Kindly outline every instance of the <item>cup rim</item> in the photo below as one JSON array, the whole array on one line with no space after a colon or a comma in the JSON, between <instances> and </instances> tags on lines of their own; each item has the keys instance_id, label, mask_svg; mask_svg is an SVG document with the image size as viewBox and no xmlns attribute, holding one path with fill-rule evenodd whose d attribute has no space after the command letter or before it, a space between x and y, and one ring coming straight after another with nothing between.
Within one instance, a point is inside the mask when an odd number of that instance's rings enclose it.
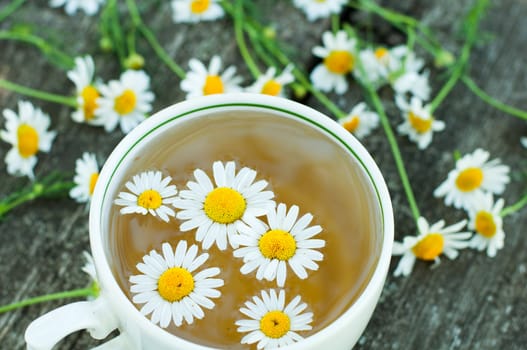
<instances>
[{"instance_id":1,"label":"cup rim","mask_svg":"<svg viewBox=\"0 0 527 350\"><path fill-rule=\"evenodd\" d=\"M139 311L126 296L119 286L111 270L110 263L107 259L101 233L103 201L110 186L113 175L130 150L156 129L169 123L177 123L194 114L207 110L222 111L232 107L252 108L276 114L284 114L302 119L316 129L321 129L336 142L343 146L360 164L362 169L368 175L369 180L377 195L377 201L380 208L383 234L380 255L365 287L352 305L335 320L303 341L283 348L286 349L301 349L306 340L316 342L330 338L337 331L347 326L347 320L368 303L368 299L383 287L390 261L394 234L393 210L389 193L384 179L378 167L369 153L355 137L327 116L306 105L283 98L251 93L230 93L200 97L174 104L155 113L140 124L121 140L111 153L101 171L91 201L89 219L89 231L91 248L101 289L101 295L111 299L110 305L124 315L128 321L139 325L142 331L153 337L164 339L175 347L191 348L198 350L213 350L213 348L194 343L172 334L155 325L143 315Z\"/></svg>"}]
</instances>

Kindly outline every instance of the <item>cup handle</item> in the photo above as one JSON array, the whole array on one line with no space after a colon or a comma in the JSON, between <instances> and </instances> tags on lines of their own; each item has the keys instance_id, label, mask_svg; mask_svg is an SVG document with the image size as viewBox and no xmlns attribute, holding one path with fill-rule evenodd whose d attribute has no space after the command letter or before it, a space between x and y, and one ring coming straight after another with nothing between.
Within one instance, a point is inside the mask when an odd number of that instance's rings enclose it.
<instances>
[{"instance_id":1,"label":"cup handle","mask_svg":"<svg viewBox=\"0 0 527 350\"><path fill-rule=\"evenodd\" d=\"M25 334L25 339L28 350L51 350L61 339L74 332L84 329L88 330L93 338L98 339L103 339L118 326L118 319L113 315L104 298L101 296L93 301L85 301L72 303L51 311L35 320L27 327ZM121 342L125 342L125 338L120 335L115 339L119 338Z\"/></svg>"}]
</instances>

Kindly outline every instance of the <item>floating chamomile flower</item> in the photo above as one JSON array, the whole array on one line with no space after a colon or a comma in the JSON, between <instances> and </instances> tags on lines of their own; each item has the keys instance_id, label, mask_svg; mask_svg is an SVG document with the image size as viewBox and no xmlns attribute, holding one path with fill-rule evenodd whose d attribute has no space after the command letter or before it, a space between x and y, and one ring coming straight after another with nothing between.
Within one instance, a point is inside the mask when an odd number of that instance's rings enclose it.
<instances>
[{"instance_id":1,"label":"floating chamomile flower","mask_svg":"<svg viewBox=\"0 0 527 350\"><path fill-rule=\"evenodd\" d=\"M432 140L433 132L442 131L445 127L445 122L437 120L431 115L429 105L423 105L422 101L417 97L412 97L409 105L403 96L397 95L396 98L396 103L400 110L405 121L396 128L401 135L408 135L409 139L417 144L419 149L426 149Z\"/></svg>"},{"instance_id":2,"label":"floating chamomile flower","mask_svg":"<svg viewBox=\"0 0 527 350\"><path fill-rule=\"evenodd\" d=\"M496 254L497 250L503 248L504 244L505 234L502 227L502 219L500 213L504 205L504 199L499 199L494 203L492 194L486 193L478 200L468 212L469 214L469 228L475 231L476 233L469 243L471 248L481 251L485 249L488 256L493 258Z\"/></svg>"},{"instance_id":3,"label":"floating chamomile flower","mask_svg":"<svg viewBox=\"0 0 527 350\"><path fill-rule=\"evenodd\" d=\"M180 85L181 89L187 93L186 98L188 99L200 96L234 92L238 92L243 89L238 85L243 81L241 77L236 76L236 68L233 66L229 66L224 72L220 74L222 64L221 57L214 55L211 60L208 68L200 61L194 58L189 61L189 66L191 70L187 73L185 79L181 81Z\"/></svg>"},{"instance_id":4,"label":"floating chamomile flower","mask_svg":"<svg viewBox=\"0 0 527 350\"><path fill-rule=\"evenodd\" d=\"M47 130L50 124L50 117L27 101L19 101L18 106L18 114L9 109L4 109L3 114L6 120L6 130L0 130L0 138L12 145L12 149L6 153L5 159L8 173L15 176L27 176L32 180L34 177L33 169L37 162L36 155L38 151L49 152L57 132Z\"/></svg>"},{"instance_id":5,"label":"floating chamomile flower","mask_svg":"<svg viewBox=\"0 0 527 350\"><path fill-rule=\"evenodd\" d=\"M101 120L107 133L113 131L119 123L122 133L128 133L136 126L145 119L146 113L150 112L152 108L151 104L154 99L154 95L150 90L150 77L143 71L128 70L121 74L120 80L114 80L105 85L100 85L100 91L102 95L97 101L98 107L94 112Z\"/></svg>"},{"instance_id":6,"label":"floating chamomile flower","mask_svg":"<svg viewBox=\"0 0 527 350\"><path fill-rule=\"evenodd\" d=\"M223 286L224 280L217 278L212 278L220 274L220 269L216 267L205 269L197 273L193 273L205 263L209 256L206 252L197 257L198 249L197 245L192 245L187 249L187 241L180 241L174 251L169 243L162 243L162 255L154 250L143 257L143 263L139 263L135 266L143 274L131 276L130 281L132 285L130 290L134 294L132 301L137 304L145 304L139 311L146 316L152 313L151 320L154 324L159 324L162 328L166 328L172 320L177 327L182 326L183 320L188 324L193 324L194 318L201 319L205 316L202 308L213 309L215 305L211 298L217 298L222 295L216 288Z\"/></svg>"},{"instance_id":7,"label":"floating chamomile flower","mask_svg":"<svg viewBox=\"0 0 527 350\"><path fill-rule=\"evenodd\" d=\"M353 108L347 117L340 119L339 122L346 130L353 134L359 139L368 136L371 132L374 129L378 126L379 122L379 116L374 112L369 110L365 102L362 102L353 107Z\"/></svg>"},{"instance_id":8,"label":"floating chamomile flower","mask_svg":"<svg viewBox=\"0 0 527 350\"><path fill-rule=\"evenodd\" d=\"M314 21L320 18L326 18L333 14L338 14L342 11L342 7L347 3L347 0L294 0L294 5L298 8L302 9L305 13L309 21Z\"/></svg>"},{"instance_id":9,"label":"floating chamomile flower","mask_svg":"<svg viewBox=\"0 0 527 350\"><path fill-rule=\"evenodd\" d=\"M310 76L310 79L314 87L322 91L328 92L334 89L336 93L343 94L348 88L346 76L354 70L355 66L355 52L356 40L353 38L349 38L348 34L344 31L339 31L335 34L328 31L323 33L322 39L324 46L316 46L313 50L314 55L323 59L323 62L315 67Z\"/></svg>"},{"instance_id":10,"label":"floating chamomile flower","mask_svg":"<svg viewBox=\"0 0 527 350\"><path fill-rule=\"evenodd\" d=\"M288 65L283 71L280 75L276 76L276 68L271 67L267 70L265 74L259 76L255 83L249 87L245 88L247 92L258 93L270 95L275 96L284 96L284 86L294 81L294 77L292 73L293 67L292 65Z\"/></svg>"},{"instance_id":11,"label":"floating chamomile flower","mask_svg":"<svg viewBox=\"0 0 527 350\"><path fill-rule=\"evenodd\" d=\"M162 173L159 171L147 171L133 176L132 181L128 181L125 185L130 192L120 192L114 203L120 206L124 206L120 211L121 214L129 214L136 213L144 215L149 213L154 216L158 216L163 221L168 222L170 216L174 217L175 213L173 209L168 206L174 199L177 193L176 185L168 185L172 179L169 175L162 179Z\"/></svg>"},{"instance_id":12,"label":"floating chamomile flower","mask_svg":"<svg viewBox=\"0 0 527 350\"><path fill-rule=\"evenodd\" d=\"M468 247L469 243L467 240L471 236L471 232L459 232L466 224L466 219L448 227L444 227L445 224L444 219L430 226L424 217L419 217L417 224L418 224L419 236L406 236L402 243L398 242L394 242L392 255L403 255L394 273L394 276L402 275L407 277L411 272L417 258L421 260L439 262L439 257L442 253L450 259L455 259L458 255L458 250Z\"/></svg>"},{"instance_id":13,"label":"floating chamomile flower","mask_svg":"<svg viewBox=\"0 0 527 350\"><path fill-rule=\"evenodd\" d=\"M72 113L72 118L75 122L96 125L101 125L101 120L95 116L95 111L98 107L97 100L100 96L97 86L93 83L94 75L94 63L91 56L75 57L75 67L67 73L68 78L75 84L77 97L77 110Z\"/></svg>"},{"instance_id":14,"label":"floating chamomile flower","mask_svg":"<svg viewBox=\"0 0 527 350\"><path fill-rule=\"evenodd\" d=\"M280 290L277 296L275 289L271 289L268 293L262 290L261 297L255 295L251 301L245 302L245 307L239 311L251 319L239 320L235 323L238 327L237 331L241 333L251 332L242 338L241 344L252 344L257 343L257 349L274 349L290 345L303 339L303 337L296 332L303 331L307 331L312 329L311 323L313 318L313 312L308 312L302 313L307 307L307 303L301 303L301 297L297 296L285 306L285 290Z\"/></svg>"},{"instance_id":15,"label":"floating chamomile flower","mask_svg":"<svg viewBox=\"0 0 527 350\"><path fill-rule=\"evenodd\" d=\"M177 23L195 23L201 21L211 21L223 17L224 13L223 9L219 3L219 0L173 0L171 4L173 11L173 20Z\"/></svg>"},{"instance_id":16,"label":"floating chamomile flower","mask_svg":"<svg viewBox=\"0 0 527 350\"><path fill-rule=\"evenodd\" d=\"M92 197L97 180L99 176L99 168L95 154L85 152L82 156L83 157L76 160L76 173L74 179L75 187L70 190L69 196L79 203L89 203Z\"/></svg>"},{"instance_id":17,"label":"floating chamomile flower","mask_svg":"<svg viewBox=\"0 0 527 350\"><path fill-rule=\"evenodd\" d=\"M172 204L177 208L182 210L177 213L177 218L185 221L180 226L180 231L187 231L197 228L195 241L202 242L203 249L208 249L215 243L220 250L225 250L227 246L227 239L233 248L238 247L233 238L238 235L238 228L242 222L247 222L266 214L275 207L273 191L263 191L267 186L267 181L261 180L254 182L257 172L244 166L236 175L234 162L228 162L224 165L220 160L213 163L213 175L215 186L205 172L199 168L194 171L195 182L190 180L187 184L188 190L181 190L178 198Z\"/></svg>"},{"instance_id":18,"label":"floating chamomile flower","mask_svg":"<svg viewBox=\"0 0 527 350\"><path fill-rule=\"evenodd\" d=\"M483 192L490 192L494 194L502 194L506 185L510 180L509 175L509 167L500 163L500 159L495 159L491 161L487 161L489 157L489 153L481 149L476 149L472 154L468 154L456 161L456 166L454 170L450 171L447 178L434 192L434 197L445 197L445 205L452 205L457 208L463 208L469 211L478 201Z\"/></svg>"},{"instance_id":19,"label":"floating chamomile flower","mask_svg":"<svg viewBox=\"0 0 527 350\"><path fill-rule=\"evenodd\" d=\"M51 0L49 4L52 7L58 7L65 6L65 10L68 15L74 15L77 11L79 9L83 11L88 15L92 15L96 14L99 8L99 5L103 4L106 0Z\"/></svg>"},{"instance_id":20,"label":"floating chamomile flower","mask_svg":"<svg viewBox=\"0 0 527 350\"><path fill-rule=\"evenodd\" d=\"M234 257L243 258L244 264L240 270L242 274L247 274L257 269L256 278L260 280L265 279L269 281L276 280L279 287L284 286L287 272L286 262L299 278L304 279L308 277L306 269L317 270L319 265L315 262L323 260L323 254L316 250L325 246L325 240L312 238L323 230L319 225L307 227L314 217L310 214L306 214L297 220L300 208L294 204L287 213L285 204L279 204L276 210L272 210L267 215L268 225L258 219L252 220L246 225L240 226L240 235L236 237L236 242L242 247L234 251Z\"/></svg>"}]
</instances>

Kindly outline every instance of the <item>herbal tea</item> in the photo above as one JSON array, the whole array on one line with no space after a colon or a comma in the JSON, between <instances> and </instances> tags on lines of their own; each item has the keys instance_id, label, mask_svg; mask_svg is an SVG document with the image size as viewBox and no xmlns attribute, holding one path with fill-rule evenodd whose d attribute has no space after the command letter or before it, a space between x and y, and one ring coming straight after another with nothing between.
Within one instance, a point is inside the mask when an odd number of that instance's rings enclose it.
<instances>
[{"instance_id":1,"label":"herbal tea","mask_svg":"<svg viewBox=\"0 0 527 350\"><path fill-rule=\"evenodd\" d=\"M115 195L116 201L110 214L110 249L115 277L123 291L138 308L148 307L147 319L166 319L163 312L177 312L176 308L155 310L154 302L145 305L147 297L157 294L170 301L181 300L182 296L205 291L197 303L203 306L190 323L182 312L177 322L171 319L165 330L194 343L217 348L239 349L256 348L256 343L249 345L240 343L255 324L248 315L257 314L261 304L281 300L282 307L293 308L304 324L295 331L299 336L306 337L326 327L348 309L366 286L376 265L380 253L382 225L375 193L358 162L351 162L346 150L320 131L300 120L291 120L264 113L229 112L192 119L162 133L144 149L127 170L119 191L129 192L154 180L165 187L161 190L148 192L148 196ZM280 311L270 309L256 324L271 341L278 341L295 324ZM195 206L192 201L205 194L197 186L208 187L206 177L219 191L210 191L210 196L241 213L233 217L211 207ZM174 267L162 274L157 272L158 283L154 285L148 274L164 263L159 260L168 255L170 260L193 261L192 266ZM221 233L210 225L203 229L197 226L210 218L227 224L238 218L242 221L248 217L240 215L244 211L253 214L246 222ZM130 200L147 209L153 201L166 208L152 216L152 210L144 209L146 216L123 208ZM245 199L237 202L237 192L220 186L235 177L236 189L253 184ZM271 200L277 204L274 214L260 215L258 206L268 207ZM295 265L286 264L296 252L306 252ZM277 261L271 269L268 257L274 255ZM281 219L287 228L274 229ZM293 240L287 230L300 232ZM276 243L288 241L287 245L277 248ZM201 219L191 216L199 212L203 213ZM184 305L192 309L193 301Z\"/></svg>"}]
</instances>

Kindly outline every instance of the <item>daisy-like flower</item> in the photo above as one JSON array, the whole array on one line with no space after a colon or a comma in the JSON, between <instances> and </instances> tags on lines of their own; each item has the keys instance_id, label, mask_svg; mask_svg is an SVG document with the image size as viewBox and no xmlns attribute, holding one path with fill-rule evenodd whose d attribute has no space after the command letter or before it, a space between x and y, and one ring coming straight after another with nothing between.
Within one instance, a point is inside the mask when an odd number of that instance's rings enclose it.
<instances>
[{"instance_id":1,"label":"daisy-like flower","mask_svg":"<svg viewBox=\"0 0 527 350\"><path fill-rule=\"evenodd\" d=\"M98 106L95 113L102 121L107 132L113 131L119 123L123 133L128 133L136 126L145 119L145 114L151 111L154 98L154 94L150 91L150 77L143 71L127 70L121 76L119 81L115 80L111 81L106 85L101 85L100 90L102 97L98 98L96 102Z\"/></svg>"},{"instance_id":2,"label":"daisy-like flower","mask_svg":"<svg viewBox=\"0 0 527 350\"><path fill-rule=\"evenodd\" d=\"M469 211L469 228L475 231L476 233L470 241L470 247L481 251L485 249L488 256L490 257L494 257L499 249L503 248L504 244L505 234L502 227L502 219L500 213L504 205L504 199L499 199L494 203L492 194L488 193L480 198Z\"/></svg>"},{"instance_id":3,"label":"daisy-like flower","mask_svg":"<svg viewBox=\"0 0 527 350\"><path fill-rule=\"evenodd\" d=\"M223 17L224 13L223 9L219 3L219 0L173 0L171 4L173 11L173 20L177 23L195 23L201 21L211 21Z\"/></svg>"},{"instance_id":4,"label":"daisy-like flower","mask_svg":"<svg viewBox=\"0 0 527 350\"><path fill-rule=\"evenodd\" d=\"M186 99L189 99L195 97L213 94L217 94L242 91L242 88L238 85L243 81L241 77L236 76L236 68L233 66L229 66L221 75L220 72L222 65L221 57L214 55L211 60L208 68L200 61L194 58L189 61L189 66L191 70L187 73L185 79L181 81L180 88L187 93Z\"/></svg>"},{"instance_id":5,"label":"daisy-like flower","mask_svg":"<svg viewBox=\"0 0 527 350\"><path fill-rule=\"evenodd\" d=\"M419 149L423 150L432 142L433 132L442 131L445 127L445 122L437 120L431 115L429 105L423 105L422 101L415 96L411 98L410 105L402 96L398 95L396 97L396 104L401 110L404 121L397 129L401 135L408 135L409 139L417 144Z\"/></svg>"},{"instance_id":6,"label":"daisy-like flower","mask_svg":"<svg viewBox=\"0 0 527 350\"><path fill-rule=\"evenodd\" d=\"M323 62L315 67L310 76L310 79L314 87L322 91L328 92L334 89L336 93L343 94L348 88L346 76L354 70L355 66L355 55L356 39L348 37L348 34L344 31L338 31L335 35L328 31L323 33L322 39L324 46L316 46L313 50L314 55L323 59Z\"/></svg>"},{"instance_id":7,"label":"daisy-like flower","mask_svg":"<svg viewBox=\"0 0 527 350\"><path fill-rule=\"evenodd\" d=\"M431 90L429 82L429 71L420 72L425 63L423 59L417 57L413 51L408 50L407 46L402 45L392 48L386 56L385 62L389 62L387 66L388 70L388 77L392 87L397 94L404 96L408 93L419 98L424 101L429 99Z\"/></svg>"},{"instance_id":8,"label":"daisy-like flower","mask_svg":"<svg viewBox=\"0 0 527 350\"><path fill-rule=\"evenodd\" d=\"M162 243L162 255L154 250L143 257L143 263L139 263L135 266L143 274L130 276L131 290L134 295L132 301L137 304L144 304L139 312L146 316L152 313L151 320L154 324L159 324L162 328L166 328L172 320L177 327L181 326L184 320L187 324L193 324L194 318L201 319L205 316L202 308L213 309L215 305L211 298L217 298L222 295L216 288L223 286L224 280L217 278L211 278L219 275L220 269L216 267L208 268L197 273L193 273L205 263L209 256L206 252L197 257L198 249L197 245L192 245L187 249L187 241L180 241L174 251L169 243Z\"/></svg>"},{"instance_id":9,"label":"daisy-like flower","mask_svg":"<svg viewBox=\"0 0 527 350\"><path fill-rule=\"evenodd\" d=\"M396 79L392 82L392 86L396 93L402 95L409 93L418 98L422 100L428 100L430 96L430 92L431 90L428 77L429 73L428 72L420 73L410 71L405 73Z\"/></svg>"},{"instance_id":10,"label":"daisy-like flower","mask_svg":"<svg viewBox=\"0 0 527 350\"><path fill-rule=\"evenodd\" d=\"M85 259L85 264L82 268L82 271L89 275L93 282L98 282L98 278L97 275L93 258L90 253L89 253L85 251L84 250L83 255Z\"/></svg>"},{"instance_id":11,"label":"daisy-like flower","mask_svg":"<svg viewBox=\"0 0 527 350\"><path fill-rule=\"evenodd\" d=\"M354 107L348 115L348 116L339 120L339 123L348 131L353 134L359 139L365 137L371 133L371 131L377 127L379 123L379 116L374 112L369 110L365 102L361 102Z\"/></svg>"},{"instance_id":12,"label":"daisy-like flower","mask_svg":"<svg viewBox=\"0 0 527 350\"><path fill-rule=\"evenodd\" d=\"M280 75L276 76L276 68L271 67L267 70L265 74L259 76L255 83L246 89L248 92L265 94L275 96L284 96L284 86L294 81L294 77L292 73L293 67L292 65L288 65L283 71Z\"/></svg>"},{"instance_id":13,"label":"daisy-like flower","mask_svg":"<svg viewBox=\"0 0 527 350\"><path fill-rule=\"evenodd\" d=\"M49 4L52 7L59 7L64 6L67 14L71 16L75 14L79 9L83 11L88 15L93 15L97 13L100 5L106 1L104 0L51 0Z\"/></svg>"},{"instance_id":14,"label":"daisy-like flower","mask_svg":"<svg viewBox=\"0 0 527 350\"><path fill-rule=\"evenodd\" d=\"M339 14L342 10L343 6L347 3L347 0L294 0L294 5L298 8L302 9L305 13L309 21L314 21L320 18L326 18L333 14Z\"/></svg>"},{"instance_id":15,"label":"daisy-like flower","mask_svg":"<svg viewBox=\"0 0 527 350\"><path fill-rule=\"evenodd\" d=\"M76 172L74 179L75 187L71 189L69 193L70 197L79 203L89 203L93 194L94 188L99 176L99 168L95 154L85 152L82 156L83 157L76 160Z\"/></svg>"},{"instance_id":16,"label":"daisy-like flower","mask_svg":"<svg viewBox=\"0 0 527 350\"><path fill-rule=\"evenodd\" d=\"M100 119L95 117L95 111L98 107L97 100L100 96L98 88L94 83L94 63L91 56L75 57L75 67L67 73L68 78L75 84L76 90L78 109L72 113L72 118L75 122L82 123L83 122L94 125L100 125Z\"/></svg>"},{"instance_id":17,"label":"daisy-like flower","mask_svg":"<svg viewBox=\"0 0 527 350\"><path fill-rule=\"evenodd\" d=\"M391 52L391 51L384 47L379 47L374 50L372 49L365 49L360 51L359 58L364 71L358 70L354 70L353 73L356 78L362 81L366 81L375 88L378 88L385 84L388 80L390 73L399 68L401 64L398 59Z\"/></svg>"},{"instance_id":18,"label":"daisy-like flower","mask_svg":"<svg viewBox=\"0 0 527 350\"><path fill-rule=\"evenodd\" d=\"M434 197L445 197L445 205L452 205L457 208L462 208L469 210L478 202L482 192L489 192L495 194L502 194L505 189L505 185L510 181L509 174L509 167L502 164L499 158L488 162L490 152L480 149L476 149L472 154L468 154L456 161L456 167L449 173L447 178L434 192Z\"/></svg>"},{"instance_id":19,"label":"daisy-like flower","mask_svg":"<svg viewBox=\"0 0 527 350\"><path fill-rule=\"evenodd\" d=\"M5 157L8 173L15 176L27 176L32 180L34 177L33 169L37 162L36 155L38 151L49 152L53 141L56 135L56 131L47 131L50 124L50 117L27 101L19 101L18 106L18 114L9 109L4 109L3 114L6 120L6 130L0 130L0 138L6 142L12 144L12 149L8 151Z\"/></svg>"},{"instance_id":20,"label":"daisy-like flower","mask_svg":"<svg viewBox=\"0 0 527 350\"><path fill-rule=\"evenodd\" d=\"M261 297L255 295L251 301L245 302L245 307L240 308L240 312L250 318L248 319L239 320L235 323L238 327L237 331L241 333L251 332L244 336L241 341L242 344L252 344L257 343L257 349L274 349L290 345L303 339L303 337L296 332L303 331L307 331L312 329L311 324L313 317L313 312L308 312L302 313L307 307L307 303L301 303L301 297L297 296L285 306L285 290L280 290L277 296L275 289L271 289L268 293L262 290Z\"/></svg>"},{"instance_id":21,"label":"daisy-like flower","mask_svg":"<svg viewBox=\"0 0 527 350\"><path fill-rule=\"evenodd\" d=\"M278 287L284 287L287 271L286 263L299 278L304 279L308 277L306 269L317 270L319 265L315 262L323 260L323 254L316 250L325 246L325 240L312 238L323 230L319 225L308 226L314 217L310 214L306 214L297 220L299 212L298 206L294 205L286 213L286 205L281 203L278 207L267 214L268 225L258 219L252 220L248 225L240 226L240 235L236 237L237 243L242 247L234 251L234 257L243 258L244 264L240 270L242 274L247 274L257 269L256 277L259 281L265 278L268 282L276 279Z\"/></svg>"},{"instance_id":22,"label":"daisy-like flower","mask_svg":"<svg viewBox=\"0 0 527 350\"><path fill-rule=\"evenodd\" d=\"M407 276L411 273L416 259L427 261L432 261L439 264L439 257L442 253L450 259L455 259L458 255L458 250L468 247L469 243L467 240L471 236L471 232L461 232L460 230L464 228L466 224L466 220L461 221L453 225L446 227L443 219L430 226L425 218L420 217L417 223L419 232L419 236L406 236L402 243L398 242L394 242L392 255L403 255L394 273L394 276L402 275Z\"/></svg>"},{"instance_id":23,"label":"daisy-like flower","mask_svg":"<svg viewBox=\"0 0 527 350\"><path fill-rule=\"evenodd\" d=\"M257 172L244 166L236 175L235 164L232 160L224 165L220 160L213 163L213 175L215 186L205 172L199 168L194 171L195 182L190 180L187 184L188 190L180 191L179 197L172 202L175 207L181 209L176 217L184 221L180 226L180 231L187 231L197 228L195 241L202 242L203 249L208 249L215 243L220 250L225 250L227 246L227 239L233 248L238 247L233 240L238 234L238 229L242 222L247 222L267 213L275 206L273 191L263 191L267 186L267 181L261 180L254 182Z\"/></svg>"},{"instance_id":24,"label":"daisy-like flower","mask_svg":"<svg viewBox=\"0 0 527 350\"><path fill-rule=\"evenodd\" d=\"M120 192L114 203L120 206L124 206L120 211L121 214L129 214L136 213L144 215L149 213L154 216L158 216L163 221L168 222L170 216L174 217L175 213L173 209L168 206L176 198L177 190L175 185L168 185L172 179L169 175L162 179L162 173L159 171L146 171L133 176L132 181L128 181L125 185L130 192Z\"/></svg>"}]
</instances>

